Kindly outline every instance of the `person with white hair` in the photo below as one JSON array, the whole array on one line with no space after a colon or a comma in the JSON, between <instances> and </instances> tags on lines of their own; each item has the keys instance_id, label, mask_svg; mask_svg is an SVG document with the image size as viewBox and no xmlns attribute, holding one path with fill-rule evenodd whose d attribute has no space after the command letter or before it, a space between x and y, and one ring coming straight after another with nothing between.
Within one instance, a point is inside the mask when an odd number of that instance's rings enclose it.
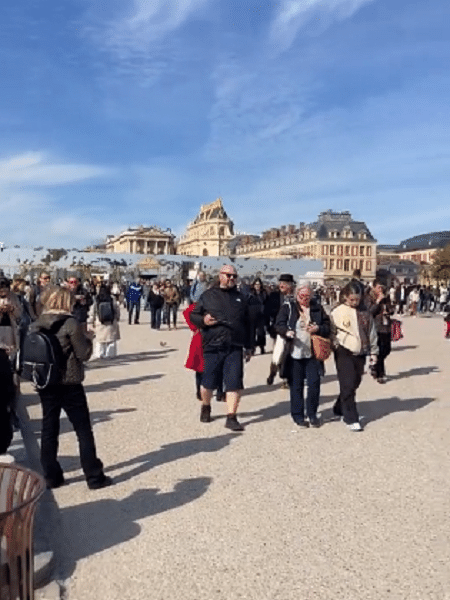
<instances>
[{"instance_id":1,"label":"person with white hair","mask_svg":"<svg viewBox=\"0 0 450 600\"><path fill-rule=\"evenodd\" d=\"M291 343L290 349L281 370L281 375L287 377L290 389L290 404L292 420L300 427L320 427L321 423L317 413L319 404L321 377L323 370L323 363L316 358L312 344L311 335L316 334L326 338L330 337L331 330L329 317L323 308L313 297L313 292L310 283L306 281L300 281L297 286L295 298L283 304L278 314L275 325L276 332ZM306 403L304 391L305 381L307 386Z\"/></svg>"}]
</instances>

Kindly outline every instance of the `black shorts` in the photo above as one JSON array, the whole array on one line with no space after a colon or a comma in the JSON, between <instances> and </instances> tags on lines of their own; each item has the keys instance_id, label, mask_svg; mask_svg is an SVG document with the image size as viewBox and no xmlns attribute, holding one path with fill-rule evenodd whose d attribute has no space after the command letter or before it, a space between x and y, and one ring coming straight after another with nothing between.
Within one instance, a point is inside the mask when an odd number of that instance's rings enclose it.
<instances>
[{"instance_id":1,"label":"black shorts","mask_svg":"<svg viewBox=\"0 0 450 600\"><path fill-rule=\"evenodd\" d=\"M221 350L213 352L204 351L204 371L202 377L202 385L206 390L216 390L222 382L224 391L238 391L243 389L243 348L233 348L229 350Z\"/></svg>"}]
</instances>

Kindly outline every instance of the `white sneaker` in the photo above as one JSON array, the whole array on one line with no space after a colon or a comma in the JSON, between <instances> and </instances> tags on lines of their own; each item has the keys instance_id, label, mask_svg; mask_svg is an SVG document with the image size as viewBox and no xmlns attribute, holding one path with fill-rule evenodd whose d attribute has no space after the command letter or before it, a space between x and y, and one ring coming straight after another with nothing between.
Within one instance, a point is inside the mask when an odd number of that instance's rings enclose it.
<instances>
[{"instance_id":1,"label":"white sneaker","mask_svg":"<svg viewBox=\"0 0 450 600\"><path fill-rule=\"evenodd\" d=\"M360 422L353 422L355 423L347 424L347 426L351 431L360 432L358 431L363 431L363 428Z\"/></svg>"}]
</instances>

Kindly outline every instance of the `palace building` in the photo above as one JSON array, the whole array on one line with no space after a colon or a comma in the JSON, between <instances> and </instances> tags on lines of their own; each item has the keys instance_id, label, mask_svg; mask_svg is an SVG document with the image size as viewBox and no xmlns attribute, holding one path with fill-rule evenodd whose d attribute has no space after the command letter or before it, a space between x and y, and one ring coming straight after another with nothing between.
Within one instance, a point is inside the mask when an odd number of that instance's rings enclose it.
<instances>
[{"instance_id":1,"label":"palace building","mask_svg":"<svg viewBox=\"0 0 450 600\"><path fill-rule=\"evenodd\" d=\"M138 254L161 255L170 255L175 253L175 237L171 230L163 230L156 226L147 227L141 226L136 228L130 228L115 236L108 236L106 242L106 253L125 253Z\"/></svg>"},{"instance_id":2,"label":"palace building","mask_svg":"<svg viewBox=\"0 0 450 600\"><path fill-rule=\"evenodd\" d=\"M450 231L442 231L423 234L401 241L397 248L398 257L404 260L410 260L418 264L431 264L438 249L440 249L450 244Z\"/></svg>"},{"instance_id":3,"label":"palace building","mask_svg":"<svg viewBox=\"0 0 450 600\"><path fill-rule=\"evenodd\" d=\"M257 258L305 258L321 260L323 264L325 280L338 280L349 279L355 269L360 269L362 277L366 280L374 279L376 271L376 241L363 221L354 221L349 211L337 212L329 210L320 213L317 220L310 224L302 222L298 226L290 225L274 228L264 232L258 240L254 240L236 246L235 250L236 256L245 256Z\"/></svg>"},{"instance_id":4,"label":"palace building","mask_svg":"<svg viewBox=\"0 0 450 600\"><path fill-rule=\"evenodd\" d=\"M201 206L200 212L192 222L188 225L187 230L180 238L177 245L177 254L189 256L227 256L229 253L228 248L228 244L233 238L234 223L228 216L224 209L221 198L217 198L214 202Z\"/></svg>"}]
</instances>

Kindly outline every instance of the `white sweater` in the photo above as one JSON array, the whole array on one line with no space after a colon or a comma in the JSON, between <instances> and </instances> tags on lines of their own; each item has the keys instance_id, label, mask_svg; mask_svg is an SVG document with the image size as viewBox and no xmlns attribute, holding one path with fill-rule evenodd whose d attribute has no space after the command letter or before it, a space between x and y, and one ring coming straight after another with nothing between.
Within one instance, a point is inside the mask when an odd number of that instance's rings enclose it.
<instances>
[{"instance_id":1,"label":"white sweater","mask_svg":"<svg viewBox=\"0 0 450 600\"><path fill-rule=\"evenodd\" d=\"M357 315L357 310L344 304L340 304L330 314L332 329L332 337L336 345L341 345L357 355L361 353L361 341L359 331ZM378 354L377 334L373 318L370 315L370 329L369 333L370 347L370 354Z\"/></svg>"}]
</instances>

